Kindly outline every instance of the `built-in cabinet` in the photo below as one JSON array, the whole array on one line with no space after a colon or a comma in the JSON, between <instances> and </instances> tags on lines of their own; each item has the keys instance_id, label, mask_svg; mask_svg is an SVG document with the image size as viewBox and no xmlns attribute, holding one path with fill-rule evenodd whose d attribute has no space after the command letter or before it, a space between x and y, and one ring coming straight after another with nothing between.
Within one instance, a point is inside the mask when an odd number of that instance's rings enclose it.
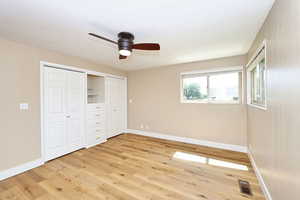
<instances>
[{"instance_id":1,"label":"built-in cabinet","mask_svg":"<svg viewBox=\"0 0 300 200\"><path fill-rule=\"evenodd\" d=\"M92 103L94 104L88 104L87 107L86 121L87 121L86 125L87 141L87 146L92 146L106 141L107 137L106 128L106 123L105 108L105 104L101 103L101 104Z\"/></svg>"},{"instance_id":2,"label":"built-in cabinet","mask_svg":"<svg viewBox=\"0 0 300 200\"><path fill-rule=\"evenodd\" d=\"M107 137L106 121L106 114L105 91L105 77L103 76L99 76L88 74L87 77L87 95L86 124L87 142L87 146L92 146L106 141Z\"/></svg>"},{"instance_id":3,"label":"built-in cabinet","mask_svg":"<svg viewBox=\"0 0 300 200\"><path fill-rule=\"evenodd\" d=\"M117 135L123 133L126 128L127 122L127 112L126 107L127 99L127 82L125 78L112 76L96 72L92 73L79 70L66 69L49 65L42 65L42 82L43 86L41 92L43 105L42 106L42 139L43 157L45 161L50 160L82 148L87 148L105 142L109 138Z\"/></svg>"},{"instance_id":4,"label":"built-in cabinet","mask_svg":"<svg viewBox=\"0 0 300 200\"><path fill-rule=\"evenodd\" d=\"M103 76L87 74L87 104L94 104L105 103L105 77Z\"/></svg>"}]
</instances>

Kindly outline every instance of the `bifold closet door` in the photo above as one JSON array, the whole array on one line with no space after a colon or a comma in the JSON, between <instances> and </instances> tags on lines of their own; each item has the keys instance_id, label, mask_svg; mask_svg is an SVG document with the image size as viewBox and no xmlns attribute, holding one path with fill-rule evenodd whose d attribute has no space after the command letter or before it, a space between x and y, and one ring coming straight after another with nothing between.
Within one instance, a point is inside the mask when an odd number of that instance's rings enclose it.
<instances>
[{"instance_id":1,"label":"bifold closet door","mask_svg":"<svg viewBox=\"0 0 300 200\"><path fill-rule=\"evenodd\" d=\"M48 160L52 159L82 148L84 143L84 74L79 72L70 71L48 67L44 67L44 141L45 159Z\"/></svg>"},{"instance_id":2,"label":"bifold closet door","mask_svg":"<svg viewBox=\"0 0 300 200\"><path fill-rule=\"evenodd\" d=\"M112 137L117 135L121 133L125 130L126 126L126 109L125 111L127 101L126 96L126 80L117 78L108 77L107 79L106 77L107 95L107 121L108 137Z\"/></svg>"}]
</instances>

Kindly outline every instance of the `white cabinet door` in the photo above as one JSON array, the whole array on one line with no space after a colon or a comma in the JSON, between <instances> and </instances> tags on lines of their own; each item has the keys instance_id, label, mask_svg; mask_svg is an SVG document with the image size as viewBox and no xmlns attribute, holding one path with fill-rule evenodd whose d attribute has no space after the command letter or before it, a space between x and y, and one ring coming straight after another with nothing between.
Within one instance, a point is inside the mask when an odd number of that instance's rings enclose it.
<instances>
[{"instance_id":1,"label":"white cabinet door","mask_svg":"<svg viewBox=\"0 0 300 200\"><path fill-rule=\"evenodd\" d=\"M119 134L123 132L126 127L125 104L127 100L125 99L126 97L126 80L116 78L112 78L110 77L106 79L106 84L107 88L106 92L107 96L107 119L108 137L112 137Z\"/></svg>"},{"instance_id":2,"label":"white cabinet door","mask_svg":"<svg viewBox=\"0 0 300 200\"><path fill-rule=\"evenodd\" d=\"M44 131L45 139L44 137L45 160L49 160L60 156L75 150L82 148L83 144L84 122L83 116L84 96L84 76L82 73L63 70L49 67L45 67L44 70Z\"/></svg>"}]
</instances>

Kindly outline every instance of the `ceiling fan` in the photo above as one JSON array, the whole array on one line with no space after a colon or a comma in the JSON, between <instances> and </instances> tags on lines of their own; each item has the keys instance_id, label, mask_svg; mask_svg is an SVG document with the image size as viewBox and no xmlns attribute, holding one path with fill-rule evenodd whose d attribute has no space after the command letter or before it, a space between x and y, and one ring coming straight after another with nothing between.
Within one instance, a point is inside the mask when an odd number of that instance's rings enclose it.
<instances>
[{"instance_id":1,"label":"ceiling fan","mask_svg":"<svg viewBox=\"0 0 300 200\"><path fill-rule=\"evenodd\" d=\"M133 39L134 41L134 35L128 32L120 32L118 35L118 41L114 41L98 35L93 33L89 33L89 35L99 38L112 43L118 45L119 53L119 59L125 59L132 54L132 49L145 50L160 50L160 45L156 43L142 43L134 44Z\"/></svg>"}]
</instances>

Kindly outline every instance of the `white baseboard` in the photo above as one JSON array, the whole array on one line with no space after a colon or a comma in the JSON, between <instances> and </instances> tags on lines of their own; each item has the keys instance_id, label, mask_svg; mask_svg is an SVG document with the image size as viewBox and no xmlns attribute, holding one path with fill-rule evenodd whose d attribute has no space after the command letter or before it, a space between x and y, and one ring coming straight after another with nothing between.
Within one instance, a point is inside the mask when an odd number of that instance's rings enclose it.
<instances>
[{"instance_id":1,"label":"white baseboard","mask_svg":"<svg viewBox=\"0 0 300 200\"><path fill-rule=\"evenodd\" d=\"M143 131L139 130L127 129L126 132L129 133L157 138L175 141L187 143L192 144L200 145L205 146L222 149L240 152L247 153L247 147L238 145L226 144L214 142L204 140L200 140L191 138L174 136L170 135L152 132Z\"/></svg>"},{"instance_id":2,"label":"white baseboard","mask_svg":"<svg viewBox=\"0 0 300 200\"><path fill-rule=\"evenodd\" d=\"M8 178L19 174L29 170L35 168L44 164L45 163L41 160L43 159L38 159L18 166L11 168L7 170L3 171L0 172L0 181Z\"/></svg>"},{"instance_id":3,"label":"white baseboard","mask_svg":"<svg viewBox=\"0 0 300 200\"><path fill-rule=\"evenodd\" d=\"M93 144L89 144L85 146L87 147L84 148L90 148L95 146L106 142L108 140L106 139L99 141Z\"/></svg>"},{"instance_id":4,"label":"white baseboard","mask_svg":"<svg viewBox=\"0 0 300 200\"><path fill-rule=\"evenodd\" d=\"M251 163L256 175L262 190L267 200L272 200L271 194L270 193L263 179L262 175L259 170L252 155L250 150L248 150L248 156L251 162Z\"/></svg>"}]
</instances>

